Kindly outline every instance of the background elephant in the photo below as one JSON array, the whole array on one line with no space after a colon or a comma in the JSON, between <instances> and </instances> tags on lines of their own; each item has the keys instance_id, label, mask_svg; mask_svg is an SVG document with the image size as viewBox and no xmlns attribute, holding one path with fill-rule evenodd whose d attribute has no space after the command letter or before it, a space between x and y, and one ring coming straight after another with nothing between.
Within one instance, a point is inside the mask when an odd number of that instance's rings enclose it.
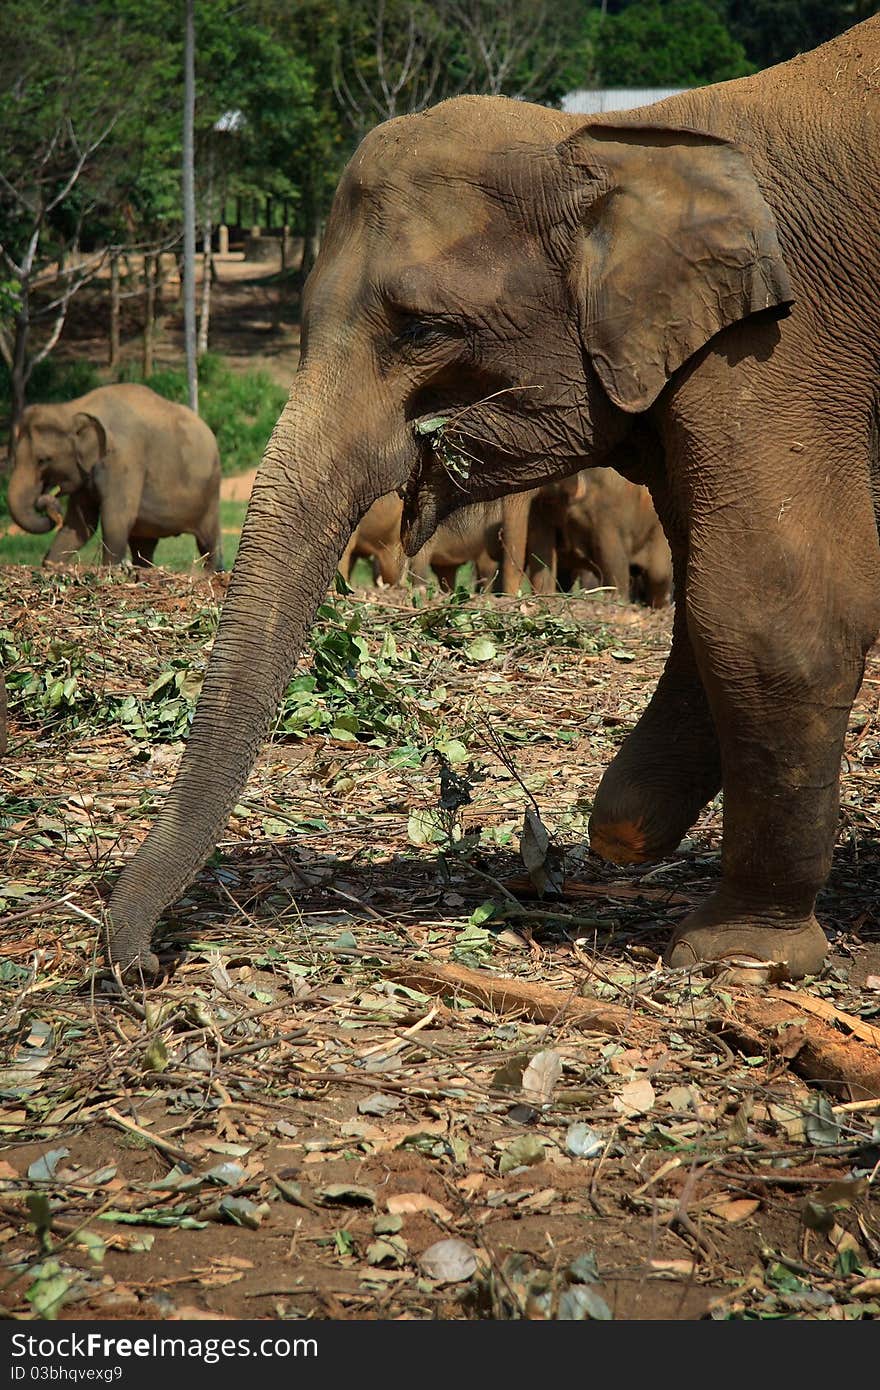
<instances>
[{"instance_id":1,"label":"background elephant","mask_svg":"<svg viewBox=\"0 0 880 1390\"><path fill-rule=\"evenodd\" d=\"M674 561L648 491L623 477L613 468L583 468L569 488L557 485L541 489L531 506L529 555L535 574L530 573L532 586L540 592L546 583L555 588L569 588L577 581L581 588L612 587L626 600L643 595L648 606L661 607L669 602Z\"/></svg>"},{"instance_id":2,"label":"background elephant","mask_svg":"<svg viewBox=\"0 0 880 1390\"><path fill-rule=\"evenodd\" d=\"M667 856L724 781L724 825L719 888L678 926L667 957L673 965L773 966L795 977L819 970L828 946L813 907L829 870L837 826L840 759L849 712L880 623L880 548L872 492L880 473L876 346L880 338L880 130L876 74L880 69L880 17L765 74L679 94L644 110L589 119L513 100L463 97L381 125L367 135L342 177L303 306L303 355L289 399L267 446L185 755L164 806L140 851L123 869L109 905L109 956L123 965L157 966L148 949L154 924L211 850L252 767L312 618L354 528L377 496L403 489L403 546L413 556L456 507L542 486L633 449L631 480L648 485L672 550L677 598L670 657L650 704L603 776L590 821L592 847L618 863Z\"/></svg>"},{"instance_id":3,"label":"background elephant","mask_svg":"<svg viewBox=\"0 0 880 1390\"><path fill-rule=\"evenodd\" d=\"M222 569L219 505L220 464L216 439L207 425L187 407L170 402L143 385L119 384L101 387L62 405L33 405L25 411L17 443L15 465L9 480L8 504L15 523L31 533L49 532L61 519L57 502L45 495L56 486L67 499L66 513L44 562L68 562L101 524L105 562L123 562L128 547L135 565L150 564L159 538L191 532L208 569Z\"/></svg>"},{"instance_id":4,"label":"background elephant","mask_svg":"<svg viewBox=\"0 0 880 1390\"><path fill-rule=\"evenodd\" d=\"M408 561L401 542L402 500L394 493L382 497L372 504L345 549L339 567L344 579L349 580L354 559L359 556L372 558L381 579L387 584L398 584L407 572L421 582L429 582L432 570L444 589L454 589L456 573L461 565L473 562L479 583L489 587L496 578L505 549L504 535L513 515L523 509L527 512L531 494L506 499L502 502L460 508L437 528L430 540Z\"/></svg>"}]
</instances>

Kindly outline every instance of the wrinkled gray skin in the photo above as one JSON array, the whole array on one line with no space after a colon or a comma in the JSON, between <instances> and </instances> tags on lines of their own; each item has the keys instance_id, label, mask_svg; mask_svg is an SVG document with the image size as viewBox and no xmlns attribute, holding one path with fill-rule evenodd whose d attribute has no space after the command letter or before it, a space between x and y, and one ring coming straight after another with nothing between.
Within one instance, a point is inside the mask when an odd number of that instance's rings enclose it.
<instances>
[{"instance_id":1,"label":"wrinkled gray skin","mask_svg":"<svg viewBox=\"0 0 880 1390\"><path fill-rule=\"evenodd\" d=\"M208 569L222 569L219 505L220 464L216 439L208 426L187 407L167 400L143 385L122 383L99 388L67 403L33 405L24 412L8 494L9 509L18 526L37 535L52 530L60 515L48 491L55 486L68 501L63 521L46 556L45 563L68 563L101 524L104 562L120 564L129 548L135 565L150 564L159 538L191 532Z\"/></svg>"},{"instance_id":2,"label":"wrinkled gray skin","mask_svg":"<svg viewBox=\"0 0 880 1390\"><path fill-rule=\"evenodd\" d=\"M454 506L526 489L607 460L614 447L641 433L650 444L644 477L673 550L677 599L673 643L664 675L642 719L605 774L591 821L592 845L612 860L645 860L669 853L722 782L725 796L721 886L679 926L668 957L673 964L777 962L794 977L820 968L827 944L813 913L836 835L841 744L867 649L880 627L880 551L871 493L878 476L880 284L880 19L871 19L825 47L756 77L680 95L640 112L589 121L502 98L461 98L368 134L343 177L305 301L302 363L258 476L221 624L182 766L153 829L118 881L110 906L109 956L124 967L154 969L149 939L161 910L181 893L216 841L251 769L307 630L355 524L379 495L405 490L404 545L414 554ZM458 413L446 447L471 464L451 466L413 422Z\"/></svg>"}]
</instances>

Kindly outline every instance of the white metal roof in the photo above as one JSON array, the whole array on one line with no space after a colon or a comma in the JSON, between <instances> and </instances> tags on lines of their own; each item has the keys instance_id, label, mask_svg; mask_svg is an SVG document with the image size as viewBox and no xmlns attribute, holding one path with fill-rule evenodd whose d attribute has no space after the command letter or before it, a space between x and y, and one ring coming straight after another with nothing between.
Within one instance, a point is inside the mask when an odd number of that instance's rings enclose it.
<instances>
[{"instance_id":1,"label":"white metal roof","mask_svg":"<svg viewBox=\"0 0 880 1390\"><path fill-rule=\"evenodd\" d=\"M613 111L621 111L652 104L688 89L676 87L668 88L609 88L577 89L565 95L562 100L562 110L572 113L595 114Z\"/></svg>"}]
</instances>

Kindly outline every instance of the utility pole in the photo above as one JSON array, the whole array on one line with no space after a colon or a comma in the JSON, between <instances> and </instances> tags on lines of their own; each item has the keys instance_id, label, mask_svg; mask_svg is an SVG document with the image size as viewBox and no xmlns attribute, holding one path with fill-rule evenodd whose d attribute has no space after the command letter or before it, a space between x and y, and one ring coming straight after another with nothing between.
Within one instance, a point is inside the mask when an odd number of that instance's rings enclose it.
<instances>
[{"instance_id":1,"label":"utility pole","mask_svg":"<svg viewBox=\"0 0 880 1390\"><path fill-rule=\"evenodd\" d=\"M183 165L182 172L184 243L183 291L184 303L184 331L189 403L191 409L198 413L198 391L196 337L195 262L196 219L194 173L195 41L194 0L186 0L183 135Z\"/></svg>"}]
</instances>

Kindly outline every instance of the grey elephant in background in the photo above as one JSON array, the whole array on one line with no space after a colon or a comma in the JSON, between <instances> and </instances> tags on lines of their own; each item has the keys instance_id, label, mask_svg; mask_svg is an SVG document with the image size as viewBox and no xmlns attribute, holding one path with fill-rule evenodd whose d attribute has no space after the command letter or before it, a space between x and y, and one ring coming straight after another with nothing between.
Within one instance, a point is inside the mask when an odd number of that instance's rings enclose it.
<instances>
[{"instance_id":1,"label":"grey elephant in background","mask_svg":"<svg viewBox=\"0 0 880 1390\"><path fill-rule=\"evenodd\" d=\"M518 496L498 502L464 507L452 513L415 556L408 560L401 543L402 500L393 492L374 501L353 534L340 560L339 569L345 579L349 581L354 560L358 557L369 557L383 583L395 586L407 575L419 582L429 582L432 570L443 588L452 590L458 566L474 563L478 580L483 587L489 587L499 574L499 564L504 552L504 536L509 524L508 512L527 512L531 494ZM517 585L508 592L516 592L522 569L521 562L516 575Z\"/></svg>"},{"instance_id":2,"label":"grey elephant in background","mask_svg":"<svg viewBox=\"0 0 880 1390\"><path fill-rule=\"evenodd\" d=\"M151 564L158 539L190 532L209 570L223 569L219 507L220 462L217 441L209 427L187 407L169 401L142 384L118 384L101 387L67 403L32 405L24 412L8 492L8 505L14 521L27 532L42 534L61 524L43 563L67 563L102 524L104 562L122 563L129 547L135 565ZM49 490L57 488L68 499L64 517Z\"/></svg>"}]
</instances>

